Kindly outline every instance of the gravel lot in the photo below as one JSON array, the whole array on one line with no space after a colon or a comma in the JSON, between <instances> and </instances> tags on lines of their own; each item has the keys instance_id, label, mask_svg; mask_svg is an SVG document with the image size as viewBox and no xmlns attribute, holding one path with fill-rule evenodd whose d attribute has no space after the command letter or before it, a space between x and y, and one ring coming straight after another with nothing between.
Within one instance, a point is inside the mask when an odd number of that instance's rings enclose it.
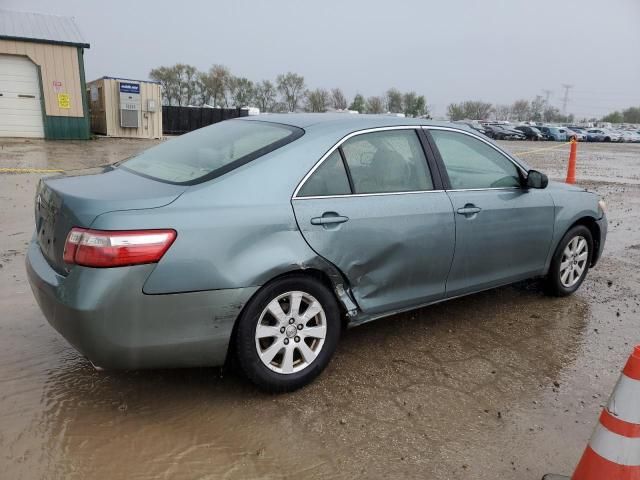
<instances>
[{"instance_id":1,"label":"gravel lot","mask_svg":"<svg viewBox=\"0 0 640 480\"><path fill-rule=\"evenodd\" d=\"M33 229L33 195L39 174L0 174L0 476L13 479L124 478L206 479L211 478L323 478L536 479L549 472L569 474L579 458L599 414L633 345L640 340L640 144L579 144L577 182L603 195L607 201L610 232L603 258L576 295L561 299L545 297L536 281L490 291L379 321L346 332L330 367L313 385L292 394L276 396L263 395L234 373L217 369L127 372L97 372L46 323L31 294L24 271L24 253ZM49 142L0 139L0 168L78 169L118 160L154 143L150 141L101 139L87 142ZM555 179L564 178L569 145L531 142L504 142L506 147Z\"/></svg>"}]
</instances>

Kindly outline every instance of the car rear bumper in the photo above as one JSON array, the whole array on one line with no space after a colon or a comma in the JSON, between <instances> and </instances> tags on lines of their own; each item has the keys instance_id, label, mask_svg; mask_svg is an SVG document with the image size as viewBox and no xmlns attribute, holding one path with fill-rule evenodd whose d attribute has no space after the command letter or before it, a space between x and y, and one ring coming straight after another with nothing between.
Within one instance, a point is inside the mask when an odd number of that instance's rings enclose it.
<instances>
[{"instance_id":1,"label":"car rear bumper","mask_svg":"<svg viewBox=\"0 0 640 480\"><path fill-rule=\"evenodd\" d=\"M30 284L37 301L48 322L72 345L98 367L113 369L131 369L222 365L225 360L234 323L241 309L258 287L162 295L147 295L142 292L143 284L156 265L100 269L76 267L66 276L60 275L50 267L36 242L31 241L26 260L26 267Z\"/></svg>"}]
</instances>

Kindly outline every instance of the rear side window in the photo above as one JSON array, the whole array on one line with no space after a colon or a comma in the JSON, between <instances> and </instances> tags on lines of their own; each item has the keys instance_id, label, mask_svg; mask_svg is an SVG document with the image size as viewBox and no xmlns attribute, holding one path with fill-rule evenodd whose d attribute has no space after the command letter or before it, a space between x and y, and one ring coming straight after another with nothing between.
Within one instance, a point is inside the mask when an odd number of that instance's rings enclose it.
<instances>
[{"instance_id":1,"label":"rear side window","mask_svg":"<svg viewBox=\"0 0 640 480\"><path fill-rule=\"evenodd\" d=\"M262 121L228 120L203 128L168 141L144 151L123 163L122 167L135 173L154 179L170 183L190 185L202 182L219 176L289 143L303 135L303 130L295 127Z\"/></svg>"},{"instance_id":2,"label":"rear side window","mask_svg":"<svg viewBox=\"0 0 640 480\"><path fill-rule=\"evenodd\" d=\"M347 140L342 146L345 158L352 178L355 194L433 190L433 184L424 153L416 131L412 130L393 130L376 132L358 135Z\"/></svg>"},{"instance_id":3,"label":"rear side window","mask_svg":"<svg viewBox=\"0 0 640 480\"><path fill-rule=\"evenodd\" d=\"M484 142L465 134L442 130L431 130L430 132L434 140L446 169L452 189L476 189L520 187L520 178L517 167L504 155Z\"/></svg>"},{"instance_id":4,"label":"rear side window","mask_svg":"<svg viewBox=\"0 0 640 480\"><path fill-rule=\"evenodd\" d=\"M339 151L335 150L318 168L306 182L300 191L298 195L302 197L317 196L342 195L351 193L348 177Z\"/></svg>"}]
</instances>

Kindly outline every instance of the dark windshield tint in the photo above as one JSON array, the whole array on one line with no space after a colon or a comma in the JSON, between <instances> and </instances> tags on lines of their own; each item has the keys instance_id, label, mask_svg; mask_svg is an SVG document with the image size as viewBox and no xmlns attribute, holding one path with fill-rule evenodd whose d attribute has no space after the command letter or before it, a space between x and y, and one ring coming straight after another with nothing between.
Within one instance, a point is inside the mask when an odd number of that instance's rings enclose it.
<instances>
[{"instance_id":1,"label":"dark windshield tint","mask_svg":"<svg viewBox=\"0 0 640 480\"><path fill-rule=\"evenodd\" d=\"M195 131L165 142L142 152L122 164L124 168L139 174L161 181L178 184L196 184L217 177L261 156L285 145L300 137L305 132L298 128L280 124L258 121L228 120Z\"/></svg>"}]
</instances>

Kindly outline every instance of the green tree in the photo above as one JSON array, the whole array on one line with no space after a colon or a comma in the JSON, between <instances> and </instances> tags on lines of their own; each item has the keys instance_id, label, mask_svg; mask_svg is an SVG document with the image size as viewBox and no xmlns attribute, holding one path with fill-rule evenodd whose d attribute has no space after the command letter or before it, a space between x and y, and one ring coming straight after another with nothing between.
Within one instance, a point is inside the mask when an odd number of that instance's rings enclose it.
<instances>
[{"instance_id":1,"label":"green tree","mask_svg":"<svg viewBox=\"0 0 640 480\"><path fill-rule=\"evenodd\" d=\"M414 91L408 92L403 95L403 99L404 113L407 117L420 117L428 114L425 97L421 95L419 97Z\"/></svg>"},{"instance_id":2,"label":"green tree","mask_svg":"<svg viewBox=\"0 0 640 480\"><path fill-rule=\"evenodd\" d=\"M283 98L283 102L287 107L289 112L294 112L297 110L299 101L305 90L305 84L304 77L289 71L288 73L278 75L276 82L278 91L280 92Z\"/></svg>"},{"instance_id":3,"label":"green tree","mask_svg":"<svg viewBox=\"0 0 640 480\"><path fill-rule=\"evenodd\" d=\"M462 103L450 103L447 108L447 114L450 120L453 121L462 120L466 118L466 111Z\"/></svg>"},{"instance_id":4,"label":"green tree","mask_svg":"<svg viewBox=\"0 0 640 480\"><path fill-rule=\"evenodd\" d=\"M640 107L630 107L622 112L623 120L626 123L632 123L636 124L640 123Z\"/></svg>"},{"instance_id":5,"label":"green tree","mask_svg":"<svg viewBox=\"0 0 640 480\"><path fill-rule=\"evenodd\" d=\"M386 93L386 100L387 110L392 113L403 113L403 96L401 92L395 88L390 88Z\"/></svg>"},{"instance_id":6,"label":"green tree","mask_svg":"<svg viewBox=\"0 0 640 480\"><path fill-rule=\"evenodd\" d=\"M360 113L364 113L366 110L366 103L364 98L363 95L359 94L356 94L353 101L349 107L349 110L356 111Z\"/></svg>"},{"instance_id":7,"label":"green tree","mask_svg":"<svg viewBox=\"0 0 640 480\"><path fill-rule=\"evenodd\" d=\"M602 118L601 121L605 122L614 123L620 123L624 122L622 113L619 111L615 111L611 113L610 113Z\"/></svg>"},{"instance_id":8,"label":"green tree","mask_svg":"<svg viewBox=\"0 0 640 480\"><path fill-rule=\"evenodd\" d=\"M492 104L480 101L466 101L459 103L453 103L448 106L448 115L450 119L454 121L457 120L469 119L474 120L483 120L487 119L493 110Z\"/></svg>"},{"instance_id":9,"label":"green tree","mask_svg":"<svg viewBox=\"0 0 640 480\"><path fill-rule=\"evenodd\" d=\"M245 107L249 106L253 103L255 92L254 85L252 81L244 77L237 77L231 76L228 82L228 90L232 105L236 107Z\"/></svg>"},{"instance_id":10,"label":"green tree","mask_svg":"<svg viewBox=\"0 0 640 480\"><path fill-rule=\"evenodd\" d=\"M308 112L326 112L329 105L330 99L330 95L328 91L324 89L316 89L312 91L307 91L305 94L306 101L305 106L305 110Z\"/></svg>"},{"instance_id":11,"label":"green tree","mask_svg":"<svg viewBox=\"0 0 640 480\"><path fill-rule=\"evenodd\" d=\"M384 99L379 96L372 96L367 99L366 104L366 112L372 114L379 114L384 112Z\"/></svg>"}]
</instances>

